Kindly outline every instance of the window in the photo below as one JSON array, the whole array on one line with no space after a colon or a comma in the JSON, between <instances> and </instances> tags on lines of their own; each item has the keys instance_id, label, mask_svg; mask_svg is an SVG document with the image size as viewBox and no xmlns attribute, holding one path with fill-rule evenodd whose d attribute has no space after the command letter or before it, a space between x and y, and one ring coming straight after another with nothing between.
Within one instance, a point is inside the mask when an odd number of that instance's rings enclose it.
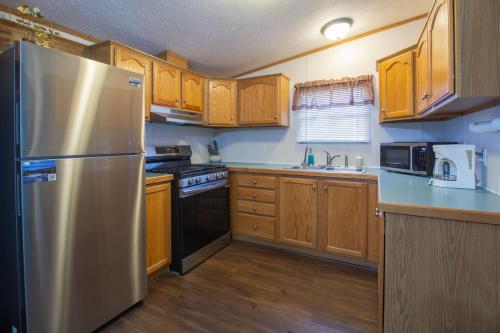
<instances>
[{"instance_id":1,"label":"window","mask_svg":"<svg viewBox=\"0 0 500 333\"><path fill-rule=\"evenodd\" d=\"M340 80L318 81L302 83L295 85L295 91L292 109L296 112L297 142L369 142L369 123L371 106L373 102L373 89L371 76L366 75L355 78L344 78Z\"/></svg>"},{"instance_id":2,"label":"window","mask_svg":"<svg viewBox=\"0 0 500 333\"><path fill-rule=\"evenodd\" d=\"M296 118L297 124L296 126L297 142L303 143L322 142L369 142L369 117L370 105L361 105L359 106L351 106L335 107L327 109L317 109L298 111Z\"/></svg>"}]
</instances>

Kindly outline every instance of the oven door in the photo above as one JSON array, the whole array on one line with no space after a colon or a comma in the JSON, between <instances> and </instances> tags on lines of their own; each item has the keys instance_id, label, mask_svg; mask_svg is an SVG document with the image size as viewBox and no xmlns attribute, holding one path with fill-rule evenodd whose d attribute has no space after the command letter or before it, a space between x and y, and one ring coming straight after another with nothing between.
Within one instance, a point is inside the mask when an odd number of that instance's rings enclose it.
<instances>
[{"instance_id":1,"label":"oven door","mask_svg":"<svg viewBox=\"0 0 500 333\"><path fill-rule=\"evenodd\" d=\"M182 245L180 250L181 258L186 258L229 232L229 191L226 178L206 184L203 184L186 189L179 189L179 212L180 236Z\"/></svg>"},{"instance_id":2,"label":"oven door","mask_svg":"<svg viewBox=\"0 0 500 333\"><path fill-rule=\"evenodd\" d=\"M411 155L412 147L409 145L381 145L380 161L380 165L382 169L411 173L411 169L412 161Z\"/></svg>"}]
</instances>

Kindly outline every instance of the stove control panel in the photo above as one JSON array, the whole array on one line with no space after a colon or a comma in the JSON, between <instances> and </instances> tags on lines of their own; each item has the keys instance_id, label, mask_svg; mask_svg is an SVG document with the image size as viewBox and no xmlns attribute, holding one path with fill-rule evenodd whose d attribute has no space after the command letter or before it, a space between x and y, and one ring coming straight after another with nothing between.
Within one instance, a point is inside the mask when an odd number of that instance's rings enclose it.
<instances>
[{"instance_id":1,"label":"stove control panel","mask_svg":"<svg viewBox=\"0 0 500 333\"><path fill-rule=\"evenodd\" d=\"M178 184L179 188L183 188L191 186L199 185L201 184L210 182L224 179L228 177L229 172L227 171L219 171L221 172L216 172L208 174L195 176L186 178L183 178L178 180Z\"/></svg>"}]
</instances>

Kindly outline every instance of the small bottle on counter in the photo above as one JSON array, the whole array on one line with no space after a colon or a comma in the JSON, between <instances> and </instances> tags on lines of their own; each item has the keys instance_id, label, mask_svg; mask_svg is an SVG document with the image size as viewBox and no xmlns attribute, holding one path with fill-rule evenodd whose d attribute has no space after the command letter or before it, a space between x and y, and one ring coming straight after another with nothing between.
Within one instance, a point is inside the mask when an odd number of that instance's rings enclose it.
<instances>
[{"instance_id":1,"label":"small bottle on counter","mask_svg":"<svg viewBox=\"0 0 500 333\"><path fill-rule=\"evenodd\" d=\"M359 154L357 154L355 160L355 166L357 170L362 170L363 168L363 157Z\"/></svg>"},{"instance_id":2,"label":"small bottle on counter","mask_svg":"<svg viewBox=\"0 0 500 333\"><path fill-rule=\"evenodd\" d=\"M310 165L310 166L315 164L315 159L313 154L312 153L312 148L309 148L309 152L307 158L307 164Z\"/></svg>"}]
</instances>

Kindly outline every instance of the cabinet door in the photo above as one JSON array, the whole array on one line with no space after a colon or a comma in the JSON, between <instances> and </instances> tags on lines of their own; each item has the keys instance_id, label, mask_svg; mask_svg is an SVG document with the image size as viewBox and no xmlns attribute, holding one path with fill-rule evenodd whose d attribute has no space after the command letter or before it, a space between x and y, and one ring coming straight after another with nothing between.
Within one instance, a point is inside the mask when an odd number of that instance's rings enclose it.
<instances>
[{"instance_id":1,"label":"cabinet door","mask_svg":"<svg viewBox=\"0 0 500 333\"><path fill-rule=\"evenodd\" d=\"M413 84L413 51L411 51L387 60L381 63L380 68L380 104L381 120L412 117L414 113Z\"/></svg>"},{"instance_id":2,"label":"cabinet door","mask_svg":"<svg viewBox=\"0 0 500 333\"><path fill-rule=\"evenodd\" d=\"M317 248L317 181L310 179L281 178L279 190L280 194L279 239L280 242L315 249Z\"/></svg>"},{"instance_id":3,"label":"cabinet door","mask_svg":"<svg viewBox=\"0 0 500 333\"><path fill-rule=\"evenodd\" d=\"M320 245L322 251L359 257L366 257L367 247L367 196L368 198L367 184L363 183L339 181L322 181L321 185L319 225Z\"/></svg>"},{"instance_id":4,"label":"cabinet door","mask_svg":"<svg viewBox=\"0 0 500 333\"><path fill-rule=\"evenodd\" d=\"M181 70L176 67L170 65L162 62L154 61L153 64L153 103L156 104L174 108L181 108Z\"/></svg>"},{"instance_id":5,"label":"cabinet door","mask_svg":"<svg viewBox=\"0 0 500 333\"><path fill-rule=\"evenodd\" d=\"M208 87L208 125L231 126L236 126L237 95L237 85L236 81L226 80L209 80Z\"/></svg>"},{"instance_id":6,"label":"cabinet door","mask_svg":"<svg viewBox=\"0 0 500 333\"><path fill-rule=\"evenodd\" d=\"M147 245L147 273L150 274L159 270L171 263L171 183L150 186L146 188L146 223Z\"/></svg>"},{"instance_id":7,"label":"cabinet door","mask_svg":"<svg viewBox=\"0 0 500 333\"><path fill-rule=\"evenodd\" d=\"M203 112L204 97L205 85L204 78L200 76L190 72L182 72L182 108L193 111Z\"/></svg>"},{"instance_id":8,"label":"cabinet door","mask_svg":"<svg viewBox=\"0 0 500 333\"><path fill-rule=\"evenodd\" d=\"M368 186L368 205L367 220L368 224L367 229L368 233L367 256L367 260L377 263L379 262L380 254L380 219L378 211L378 187L377 183L369 183Z\"/></svg>"},{"instance_id":9,"label":"cabinet door","mask_svg":"<svg viewBox=\"0 0 500 333\"><path fill-rule=\"evenodd\" d=\"M150 58L138 52L133 51L128 49L119 47L115 47L114 50L115 50L114 65L117 67L121 68L137 73L144 75L144 92L145 96L144 101L145 105L145 116L148 121L150 118L150 107L152 98L151 89L152 62Z\"/></svg>"},{"instance_id":10,"label":"cabinet door","mask_svg":"<svg viewBox=\"0 0 500 333\"><path fill-rule=\"evenodd\" d=\"M247 79L239 81L239 124L249 125L254 124L254 125L279 124L279 91L280 87L278 85L279 77L265 77L263 78Z\"/></svg>"},{"instance_id":11,"label":"cabinet door","mask_svg":"<svg viewBox=\"0 0 500 333\"><path fill-rule=\"evenodd\" d=\"M421 114L428 107L429 103L430 92L429 87L429 77L428 54L428 47L427 28L424 28L422 35L417 45L415 53L415 91L416 89L415 98L415 103L418 114Z\"/></svg>"},{"instance_id":12,"label":"cabinet door","mask_svg":"<svg viewBox=\"0 0 500 333\"><path fill-rule=\"evenodd\" d=\"M434 4L428 23L429 55L430 77L430 98L429 103L433 104L442 99L448 96L454 92L453 67L453 26L452 17L451 0L437 0Z\"/></svg>"}]
</instances>

